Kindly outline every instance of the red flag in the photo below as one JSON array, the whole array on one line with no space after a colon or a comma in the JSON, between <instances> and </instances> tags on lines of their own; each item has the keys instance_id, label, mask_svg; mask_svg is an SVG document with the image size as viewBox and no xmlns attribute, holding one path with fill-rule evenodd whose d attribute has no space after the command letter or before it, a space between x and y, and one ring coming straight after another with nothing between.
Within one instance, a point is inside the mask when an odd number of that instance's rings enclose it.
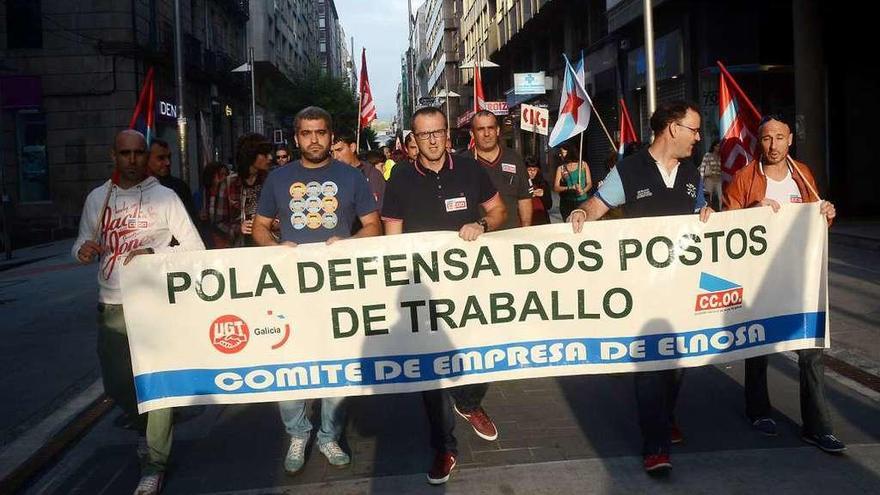
<instances>
[{"instance_id":1,"label":"red flag","mask_svg":"<svg viewBox=\"0 0 880 495\"><path fill-rule=\"evenodd\" d=\"M362 64L360 76L360 107L359 111L360 119L360 128L364 128L377 118L376 110L372 95L368 78L367 67L365 53L365 47L362 50Z\"/></svg>"},{"instance_id":2,"label":"red flag","mask_svg":"<svg viewBox=\"0 0 880 495\"><path fill-rule=\"evenodd\" d=\"M730 181L736 171L744 166L755 158L758 145L758 127L761 115L721 62L717 61L720 71L719 94L719 123L721 140L719 149L724 183Z\"/></svg>"},{"instance_id":3,"label":"red flag","mask_svg":"<svg viewBox=\"0 0 880 495\"><path fill-rule=\"evenodd\" d=\"M474 102L473 106L474 114L486 108L484 93L481 78L481 72L479 62L475 61L474 86Z\"/></svg>"},{"instance_id":4,"label":"red flag","mask_svg":"<svg viewBox=\"0 0 880 495\"><path fill-rule=\"evenodd\" d=\"M155 112L154 89L154 69L151 68L147 71L141 91L129 124L129 129L135 129L141 131L144 135L148 144L150 143L154 129Z\"/></svg>"},{"instance_id":5,"label":"red flag","mask_svg":"<svg viewBox=\"0 0 880 495\"><path fill-rule=\"evenodd\" d=\"M637 143L639 140L633 126L624 98L619 98L620 114L620 125L619 136L618 159L622 159L624 154L625 146L631 143Z\"/></svg>"}]
</instances>

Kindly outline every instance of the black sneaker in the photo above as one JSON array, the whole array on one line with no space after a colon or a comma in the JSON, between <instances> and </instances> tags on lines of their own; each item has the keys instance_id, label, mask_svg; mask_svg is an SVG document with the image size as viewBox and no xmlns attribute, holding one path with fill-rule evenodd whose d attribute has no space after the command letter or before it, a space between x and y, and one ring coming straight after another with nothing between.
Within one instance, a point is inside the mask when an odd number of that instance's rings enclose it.
<instances>
[{"instance_id":1,"label":"black sneaker","mask_svg":"<svg viewBox=\"0 0 880 495\"><path fill-rule=\"evenodd\" d=\"M817 435L807 434L802 434L802 439L806 442L814 445L826 452L831 453L840 453L846 451L846 446L832 434Z\"/></svg>"},{"instance_id":2,"label":"black sneaker","mask_svg":"<svg viewBox=\"0 0 880 495\"><path fill-rule=\"evenodd\" d=\"M777 436L777 426L775 422L772 418L765 417L763 418L759 418L753 421L751 426L762 434L766 436L770 436L774 437Z\"/></svg>"}]
</instances>

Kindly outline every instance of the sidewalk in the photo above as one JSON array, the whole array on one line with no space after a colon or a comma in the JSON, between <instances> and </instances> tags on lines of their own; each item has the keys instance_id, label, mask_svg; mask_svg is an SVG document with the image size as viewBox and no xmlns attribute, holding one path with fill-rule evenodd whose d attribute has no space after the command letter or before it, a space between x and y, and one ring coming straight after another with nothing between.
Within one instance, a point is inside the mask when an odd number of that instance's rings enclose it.
<instances>
[{"instance_id":1,"label":"sidewalk","mask_svg":"<svg viewBox=\"0 0 880 495\"><path fill-rule=\"evenodd\" d=\"M880 220L850 220L844 219L835 223L829 231L829 238L830 242L876 251L880 250Z\"/></svg>"}]
</instances>

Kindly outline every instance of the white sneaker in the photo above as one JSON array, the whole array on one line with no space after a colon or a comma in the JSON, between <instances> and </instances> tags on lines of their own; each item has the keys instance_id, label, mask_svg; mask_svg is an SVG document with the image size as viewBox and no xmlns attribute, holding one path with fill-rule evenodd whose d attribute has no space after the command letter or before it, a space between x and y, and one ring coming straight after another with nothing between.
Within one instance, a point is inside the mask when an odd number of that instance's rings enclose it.
<instances>
[{"instance_id":1,"label":"white sneaker","mask_svg":"<svg viewBox=\"0 0 880 495\"><path fill-rule=\"evenodd\" d=\"M156 495L160 493L164 480L164 473L156 473L142 476L138 485L133 495Z\"/></svg>"},{"instance_id":2,"label":"white sneaker","mask_svg":"<svg viewBox=\"0 0 880 495\"><path fill-rule=\"evenodd\" d=\"M308 438L295 438L291 438L291 443L284 462L284 469L289 474L294 474L300 470L303 466L305 461L305 452Z\"/></svg>"},{"instance_id":3,"label":"white sneaker","mask_svg":"<svg viewBox=\"0 0 880 495\"><path fill-rule=\"evenodd\" d=\"M337 442L333 441L330 441L323 444L319 445L319 450L327 459L330 464L337 467L347 466L350 462L350 456L341 449Z\"/></svg>"}]
</instances>

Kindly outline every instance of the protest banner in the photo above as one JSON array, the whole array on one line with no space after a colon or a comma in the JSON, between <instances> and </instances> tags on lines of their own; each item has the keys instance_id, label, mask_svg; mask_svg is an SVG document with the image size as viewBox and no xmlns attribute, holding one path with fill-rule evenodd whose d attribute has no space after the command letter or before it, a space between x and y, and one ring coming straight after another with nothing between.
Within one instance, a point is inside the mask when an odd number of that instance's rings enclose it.
<instances>
[{"instance_id":1,"label":"protest banner","mask_svg":"<svg viewBox=\"0 0 880 495\"><path fill-rule=\"evenodd\" d=\"M415 391L480 382L553 376L640 371L707 365L785 350L827 346L827 229L817 204L787 205L778 213L759 208L713 214L706 224L693 215L592 222L576 235L566 223L487 233L474 242L464 242L453 232L410 234L289 247L251 248L140 256L122 270L122 289L140 411L192 404L239 403Z\"/></svg>"}]
</instances>

